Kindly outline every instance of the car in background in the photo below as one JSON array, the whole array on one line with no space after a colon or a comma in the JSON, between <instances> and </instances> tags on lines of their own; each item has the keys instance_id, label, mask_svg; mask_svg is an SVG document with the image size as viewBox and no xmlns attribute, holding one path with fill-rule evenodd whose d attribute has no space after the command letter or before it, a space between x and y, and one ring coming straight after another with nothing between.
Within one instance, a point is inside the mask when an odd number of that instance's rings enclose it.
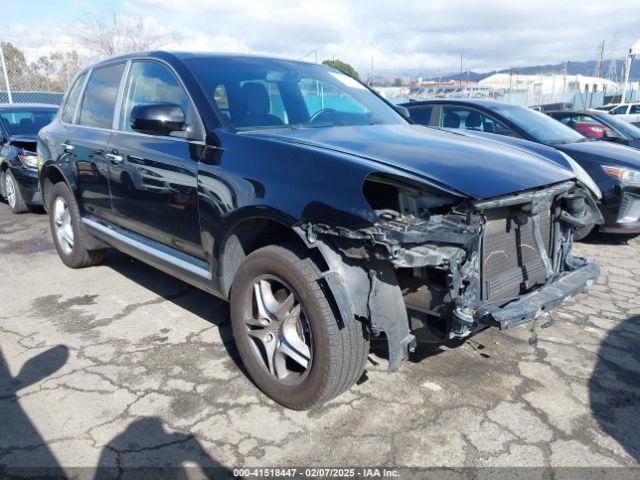
<instances>
[{"instance_id":1,"label":"car in background","mask_svg":"<svg viewBox=\"0 0 640 480\"><path fill-rule=\"evenodd\" d=\"M622 120L629 122L637 126L640 126L640 103L624 103L617 106L608 111L609 113L618 117Z\"/></svg>"},{"instance_id":2,"label":"car in background","mask_svg":"<svg viewBox=\"0 0 640 480\"><path fill-rule=\"evenodd\" d=\"M640 233L640 151L610 142L592 141L574 130L544 114L526 107L488 100L448 100L444 99L405 103L401 105L408 109L414 122L440 128L490 133L537 142L556 148L576 161L590 176L602 192L602 200L599 208L605 222L598 227L600 231L614 233ZM579 235L585 237L588 233L583 229Z\"/></svg>"},{"instance_id":3,"label":"car in background","mask_svg":"<svg viewBox=\"0 0 640 480\"><path fill-rule=\"evenodd\" d=\"M615 116L609 114L602 111L595 110L575 111L560 110L544 112L555 119L579 132L588 138L604 140L629 146L636 148L640 148L640 128Z\"/></svg>"},{"instance_id":4,"label":"car in background","mask_svg":"<svg viewBox=\"0 0 640 480\"><path fill-rule=\"evenodd\" d=\"M0 104L0 195L6 199L12 212L16 214L26 212L32 207L42 205L42 196L39 188L36 150L37 134L40 129L50 123L55 116L58 108L52 105L34 104Z\"/></svg>"},{"instance_id":5,"label":"car in background","mask_svg":"<svg viewBox=\"0 0 640 480\"><path fill-rule=\"evenodd\" d=\"M311 408L347 390L363 375L371 338L387 339L389 372L395 372L418 344L462 339L489 326L508 328L531 321L589 287L599 275L599 265L571 254L573 232L583 226L592 195L572 171L531 152L412 124L365 85L333 68L304 62L239 55L153 52L133 54L105 60L80 72L64 100L61 114L39 133L41 180L55 246L62 261L73 269L98 264L106 247L116 248L230 302L231 327L239 354L252 380L272 399L294 409ZM149 190L149 179L124 185L121 166L130 163L135 170L153 172L162 188Z\"/></svg>"},{"instance_id":6,"label":"car in background","mask_svg":"<svg viewBox=\"0 0 640 480\"><path fill-rule=\"evenodd\" d=\"M599 106L591 107L592 109L600 111L609 112L614 108L620 105L620 103L610 103L605 105Z\"/></svg>"}]
</instances>

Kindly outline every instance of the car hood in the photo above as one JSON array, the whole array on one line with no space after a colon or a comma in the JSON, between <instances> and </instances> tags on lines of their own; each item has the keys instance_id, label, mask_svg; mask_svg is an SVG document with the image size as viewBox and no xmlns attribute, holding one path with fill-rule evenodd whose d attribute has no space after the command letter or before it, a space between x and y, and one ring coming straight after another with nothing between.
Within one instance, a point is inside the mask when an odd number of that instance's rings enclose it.
<instances>
[{"instance_id":1,"label":"car hood","mask_svg":"<svg viewBox=\"0 0 640 480\"><path fill-rule=\"evenodd\" d=\"M360 157L379 164L406 171L456 190L477 199L484 199L544 186L567 180L573 177L572 173L543 157L521 149L486 140L474 138L418 125L402 124L398 125L379 125L289 129L274 129L248 132L251 136L329 150Z\"/></svg>"},{"instance_id":2,"label":"car hood","mask_svg":"<svg viewBox=\"0 0 640 480\"><path fill-rule=\"evenodd\" d=\"M634 148L605 141L586 141L574 143L554 145L554 147L568 154L577 160L588 158L599 163L616 165L640 170L640 152Z\"/></svg>"}]
</instances>

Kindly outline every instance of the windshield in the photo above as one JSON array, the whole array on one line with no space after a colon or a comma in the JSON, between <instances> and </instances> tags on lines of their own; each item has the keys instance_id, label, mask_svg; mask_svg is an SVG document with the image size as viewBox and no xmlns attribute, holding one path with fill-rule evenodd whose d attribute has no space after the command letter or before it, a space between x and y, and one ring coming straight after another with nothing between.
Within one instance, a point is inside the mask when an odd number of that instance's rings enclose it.
<instances>
[{"instance_id":1,"label":"windshield","mask_svg":"<svg viewBox=\"0 0 640 480\"><path fill-rule=\"evenodd\" d=\"M602 121L608 124L615 129L622 132L625 135L633 139L640 139L640 128L636 127L630 123L623 120L619 119L612 115L606 114L602 116Z\"/></svg>"},{"instance_id":2,"label":"windshield","mask_svg":"<svg viewBox=\"0 0 640 480\"><path fill-rule=\"evenodd\" d=\"M216 105L227 126L242 130L269 128L305 128L381 124L398 124L407 122L394 109L367 88L352 78L336 70L319 65L282 60L243 57L235 58L193 58L185 61L199 81L210 101Z\"/></svg>"},{"instance_id":3,"label":"windshield","mask_svg":"<svg viewBox=\"0 0 640 480\"><path fill-rule=\"evenodd\" d=\"M549 144L568 143L572 143L586 140L583 136L572 129L547 115L526 107L497 103L491 107L491 109L506 118L539 142Z\"/></svg>"},{"instance_id":4,"label":"windshield","mask_svg":"<svg viewBox=\"0 0 640 480\"><path fill-rule=\"evenodd\" d=\"M22 135L33 136L37 134L40 129L51 122L56 113L55 109L36 109L30 110L22 108L23 109L8 109L0 110L0 120L4 128L10 136L15 136Z\"/></svg>"}]
</instances>

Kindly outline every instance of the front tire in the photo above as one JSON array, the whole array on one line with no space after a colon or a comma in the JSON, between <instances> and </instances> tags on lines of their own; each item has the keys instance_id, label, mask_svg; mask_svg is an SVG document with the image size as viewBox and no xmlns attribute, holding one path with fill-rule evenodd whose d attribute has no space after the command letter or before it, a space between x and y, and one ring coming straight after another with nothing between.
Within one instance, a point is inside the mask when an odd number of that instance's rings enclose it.
<instances>
[{"instance_id":1,"label":"front tire","mask_svg":"<svg viewBox=\"0 0 640 480\"><path fill-rule=\"evenodd\" d=\"M16 180L11 171L8 169L3 173L4 189L6 195L7 201L13 214L19 214L27 212L30 210L23 198Z\"/></svg>"},{"instance_id":2,"label":"front tire","mask_svg":"<svg viewBox=\"0 0 640 480\"><path fill-rule=\"evenodd\" d=\"M87 250L83 237L84 231L78 205L72 192L65 183L59 182L53 186L48 210L51 229L56 250L64 264L71 268L81 268L95 265L101 262L104 254L104 250Z\"/></svg>"},{"instance_id":3,"label":"front tire","mask_svg":"<svg viewBox=\"0 0 640 480\"><path fill-rule=\"evenodd\" d=\"M320 405L351 387L363 373L369 351L369 343L364 334L361 323L355 319L341 329L325 293L318 282L321 274L314 262L295 246L267 246L250 254L241 265L234 280L231 293L231 319L234 338L242 360L252 380L270 398L288 408L301 410Z\"/></svg>"}]
</instances>

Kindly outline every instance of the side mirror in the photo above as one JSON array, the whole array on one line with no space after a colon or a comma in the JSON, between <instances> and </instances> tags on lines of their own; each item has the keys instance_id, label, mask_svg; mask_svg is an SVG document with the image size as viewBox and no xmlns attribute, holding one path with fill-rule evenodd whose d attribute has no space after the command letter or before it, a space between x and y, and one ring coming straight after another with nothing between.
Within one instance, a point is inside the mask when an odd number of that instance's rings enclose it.
<instances>
[{"instance_id":1,"label":"side mirror","mask_svg":"<svg viewBox=\"0 0 640 480\"><path fill-rule=\"evenodd\" d=\"M394 105L394 109L401 115L406 119L410 121L412 120L411 117L409 109L403 106L399 105Z\"/></svg>"},{"instance_id":2,"label":"side mirror","mask_svg":"<svg viewBox=\"0 0 640 480\"><path fill-rule=\"evenodd\" d=\"M132 130L143 133L154 135L168 135L173 132L185 130L186 125L185 114L179 105L171 103L146 103L134 106L130 115L130 123Z\"/></svg>"}]
</instances>

